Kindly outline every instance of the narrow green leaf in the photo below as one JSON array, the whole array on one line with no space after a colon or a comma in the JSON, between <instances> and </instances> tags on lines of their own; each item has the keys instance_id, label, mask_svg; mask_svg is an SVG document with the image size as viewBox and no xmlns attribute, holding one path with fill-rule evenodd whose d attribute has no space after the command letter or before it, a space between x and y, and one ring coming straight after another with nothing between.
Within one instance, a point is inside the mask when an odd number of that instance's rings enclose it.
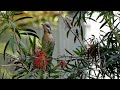
<instances>
[{"instance_id":1,"label":"narrow green leaf","mask_svg":"<svg viewBox=\"0 0 120 90\"><path fill-rule=\"evenodd\" d=\"M36 30L28 29L21 29L19 30L26 31L37 34L35 31Z\"/></svg>"},{"instance_id":2,"label":"narrow green leaf","mask_svg":"<svg viewBox=\"0 0 120 90\"><path fill-rule=\"evenodd\" d=\"M70 53L66 48L65 50L68 54L72 55L72 53Z\"/></svg>"},{"instance_id":3,"label":"narrow green leaf","mask_svg":"<svg viewBox=\"0 0 120 90\"><path fill-rule=\"evenodd\" d=\"M21 41L19 41L19 44L23 46L24 49L26 49L26 45Z\"/></svg>"},{"instance_id":4,"label":"narrow green leaf","mask_svg":"<svg viewBox=\"0 0 120 90\"><path fill-rule=\"evenodd\" d=\"M84 67L88 67L89 66L88 63L83 60L81 60L81 64L82 63Z\"/></svg>"},{"instance_id":5,"label":"narrow green leaf","mask_svg":"<svg viewBox=\"0 0 120 90\"><path fill-rule=\"evenodd\" d=\"M20 15L24 13L19 12L21 13L16 13L13 15Z\"/></svg>"},{"instance_id":6,"label":"narrow green leaf","mask_svg":"<svg viewBox=\"0 0 120 90\"><path fill-rule=\"evenodd\" d=\"M105 26L106 23L107 25L107 21L106 21L101 25L100 29L104 26Z\"/></svg>"},{"instance_id":7,"label":"narrow green leaf","mask_svg":"<svg viewBox=\"0 0 120 90\"><path fill-rule=\"evenodd\" d=\"M76 65L72 64L67 64L73 67L78 67Z\"/></svg>"},{"instance_id":8,"label":"narrow green leaf","mask_svg":"<svg viewBox=\"0 0 120 90\"><path fill-rule=\"evenodd\" d=\"M99 31L104 33L106 33L102 30Z\"/></svg>"},{"instance_id":9,"label":"narrow green leaf","mask_svg":"<svg viewBox=\"0 0 120 90\"><path fill-rule=\"evenodd\" d=\"M111 32L107 32L104 36L103 38L104 38L111 34Z\"/></svg>"},{"instance_id":10,"label":"narrow green leaf","mask_svg":"<svg viewBox=\"0 0 120 90\"><path fill-rule=\"evenodd\" d=\"M97 21L103 14L104 16L103 12L101 12L96 19Z\"/></svg>"},{"instance_id":11,"label":"narrow green leaf","mask_svg":"<svg viewBox=\"0 0 120 90\"><path fill-rule=\"evenodd\" d=\"M102 18L102 20L98 23L102 23L104 20L104 18Z\"/></svg>"},{"instance_id":12,"label":"narrow green leaf","mask_svg":"<svg viewBox=\"0 0 120 90\"><path fill-rule=\"evenodd\" d=\"M16 27L15 23L10 20L9 21L9 22L14 29L14 31Z\"/></svg>"},{"instance_id":13,"label":"narrow green leaf","mask_svg":"<svg viewBox=\"0 0 120 90\"><path fill-rule=\"evenodd\" d=\"M105 39L101 39L99 36L100 41L103 45L105 48L105 45L103 41Z\"/></svg>"},{"instance_id":14,"label":"narrow green leaf","mask_svg":"<svg viewBox=\"0 0 120 90\"><path fill-rule=\"evenodd\" d=\"M23 35L28 35L36 37L39 39L39 38L36 34L32 33L27 33L23 32L25 33L19 33Z\"/></svg>"},{"instance_id":15,"label":"narrow green leaf","mask_svg":"<svg viewBox=\"0 0 120 90\"><path fill-rule=\"evenodd\" d=\"M16 74L12 76L12 79L14 79L20 74Z\"/></svg>"},{"instance_id":16,"label":"narrow green leaf","mask_svg":"<svg viewBox=\"0 0 120 90\"><path fill-rule=\"evenodd\" d=\"M77 11L73 18L72 22L71 23L72 27L74 22L74 21L77 16L79 12L80 11Z\"/></svg>"},{"instance_id":17,"label":"narrow green leaf","mask_svg":"<svg viewBox=\"0 0 120 90\"><path fill-rule=\"evenodd\" d=\"M70 30L68 30L67 33L67 38L68 38Z\"/></svg>"},{"instance_id":18,"label":"narrow green leaf","mask_svg":"<svg viewBox=\"0 0 120 90\"><path fill-rule=\"evenodd\" d=\"M43 79L43 77L42 73L43 73L42 69L40 69L38 75L39 75L39 79Z\"/></svg>"},{"instance_id":19,"label":"narrow green leaf","mask_svg":"<svg viewBox=\"0 0 120 90\"><path fill-rule=\"evenodd\" d=\"M28 48L28 52L30 52L31 48L33 52L34 51L33 48L33 42L31 38L29 37L30 46Z\"/></svg>"},{"instance_id":20,"label":"narrow green leaf","mask_svg":"<svg viewBox=\"0 0 120 90\"><path fill-rule=\"evenodd\" d=\"M36 46L36 37L34 37L33 40L33 50L35 50Z\"/></svg>"},{"instance_id":21,"label":"narrow green leaf","mask_svg":"<svg viewBox=\"0 0 120 90\"><path fill-rule=\"evenodd\" d=\"M29 37L30 44L33 45L32 39Z\"/></svg>"},{"instance_id":22,"label":"narrow green leaf","mask_svg":"<svg viewBox=\"0 0 120 90\"><path fill-rule=\"evenodd\" d=\"M55 73L59 73L59 71L55 71L55 69L54 69L50 72Z\"/></svg>"},{"instance_id":23,"label":"narrow green leaf","mask_svg":"<svg viewBox=\"0 0 120 90\"><path fill-rule=\"evenodd\" d=\"M71 70L64 69L66 70L63 71L67 72L71 72Z\"/></svg>"},{"instance_id":24,"label":"narrow green leaf","mask_svg":"<svg viewBox=\"0 0 120 90\"><path fill-rule=\"evenodd\" d=\"M25 69L21 69L21 70L17 72L20 74L26 73L25 72L26 70Z\"/></svg>"},{"instance_id":25,"label":"narrow green leaf","mask_svg":"<svg viewBox=\"0 0 120 90\"><path fill-rule=\"evenodd\" d=\"M24 48L24 44L22 45L20 44L18 45L20 49L21 49L24 54L25 55L29 54L28 53L25 47Z\"/></svg>"},{"instance_id":26,"label":"narrow green leaf","mask_svg":"<svg viewBox=\"0 0 120 90\"><path fill-rule=\"evenodd\" d=\"M16 20L15 21L15 22L21 20L30 18L34 18L32 17L23 17L21 18L20 18Z\"/></svg>"},{"instance_id":27,"label":"narrow green leaf","mask_svg":"<svg viewBox=\"0 0 120 90\"><path fill-rule=\"evenodd\" d=\"M75 60L75 66L77 66L77 62Z\"/></svg>"},{"instance_id":28,"label":"narrow green leaf","mask_svg":"<svg viewBox=\"0 0 120 90\"><path fill-rule=\"evenodd\" d=\"M101 73L100 70L99 69L97 76L97 78L98 80Z\"/></svg>"},{"instance_id":29,"label":"narrow green leaf","mask_svg":"<svg viewBox=\"0 0 120 90\"><path fill-rule=\"evenodd\" d=\"M5 56L7 47L10 41L11 40L8 40L5 46L4 51L4 55L3 53L4 57L4 61L5 60Z\"/></svg>"},{"instance_id":30,"label":"narrow green leaf","mask_svg":"<svg viewBox=\"0 0 120 90\"><path fill-rule=\"evenodd\" d=\"M77 36L75 36L74 39L74 44L76 42L77 38Z\"/></svg>"},{"instance_id":31,"label":"narrow green leaf","mask_svg":"<svg viewBox=\"0 0 120 90\"><path fill-rule=\"evenodd\" d=\"M81 29L81 35L82 41L84 37L83 34L83 30L82 25L80 31Z\"/></svg>"},{"instance_id":32,"label":"narrow green leaf","mask_svg":"<svg viewBox=\"0 0 120 90\"><path fill-rule=\"evenodd\" d=\"M97 22L97 21L92 18L89 17L90 20Z\"/></svg>"},{"instance_id":33,"label":"narrow green leaf","mask_svg":"<svg viewBox=\"0 0 120 90\"><path fill-rule=\"evenodd\" d=\"M80 54L80 51L77 47L76 49Z\"/></svg>"},{"instance_id":34,"label":"narrow green leaf","mask_svg":"<svg viewBox=\"0 0 120 90\"><path fill-rule=\"evenodd\" d=\"M17 28L15 31L19 38L21 39L21 36Z\"/></svg>"},{"instance_id":35,"label":"narrow green leaf","mask_svg":"<svg viewBox=\"0 0 120 90\"><path fill-rule=\"evenodd\" d=\"M16 66L14 70L15 71L16 71L22 68L23 67Z\"/></svg>"},{"instance_id":36,"label":"narrow green leaf","mask_svg":"<svg viewBox=\"0 0 120 90\"><path fill-rule=\"evenodd\" d=\"M85 12L83 12L82 17L83 21L87 24L85 16Z\"/></svg>"},{"instance_id":37,"label":"narrow green leaf","mask_svg":"<svg viewBox=\"0 0 120 90\"><path fill-rule=\"evenodd\" d=\"M114 28L113 30L115 30L118 26L120 23L120 21Z\"/></svg>"},{"instance_id":38,"label":"narrow green leaf","mask_svg":"<svg viewBox=\"0 0 120 90\"><path fill-rule=\"evenodd\" d=\"M78 52L74 50L73 51L74 53L78 55L79 55L79 52Z\"/></svg>"},{"instance_id":39,"label":"narrow green leaf","mask_svg":"<svg viewBox=\"0 0 120 90\"><path fill-rule=\"evenodd\" d=\"M113 23L113 25L116 21L117 19L118 21L118 18L114 20Z\"/></svg>"},{"instance_id":40,"label":"narrow green leaf","mask_svg":"<svg viewBox=\"0 0 120 90\"><path fill-rule=\"evenodd\" d=\"M78 25L80 28L81 24L81 21L80 23L81 19L81 12L80 10L78 20L76 22L78 23L77 27Z\"/></svg>"},{"instance_id":41,"label":"narrow green leaf","mask_svg":"<svg viewBox=\"0 0 120 90\"><path fill-rule=\"evenodd\" d=\"M76 25L76 23L78 27L79 23L78 25L78 19L74 24L74 28Z\"/></svg>"},{"instance_id":42,"label":"narrow green leaf","mask_svg":"<svg viewBox=\"0 0 120 90\"><path fill-rule=\"evenodd\" d=\"M58 76L60 75L52 75L51 77L55 79L60 77Z\"/></svg>"},{"instance_id":43,"label":"narrow green leaf","mask_svg":"<svg viewBox=\"0 0 120 90\"><path fill-rule=\"evenodd\" d=\"M6 26L3 26L5 27L1 29L0 35L1 37L2 33L4 33L8 28L7 24Z\"/></svg>"},{"instance_id":44,"label":"narrow green leaf","mask_svg":"<svg viewBox=\"0 0 120 90\"><path fill-rule=\"evenodd\" d=\"M89 15L90 15L90 19L91 18L94 12L95 11L91 11Z\"/></svg>"},{"instance_id":45,"label":"narrow green leaf","mask_svg":"<svg viewBox=\"0 0 120 90\"><path fill-rule=\"evenodd\" d=\"M29 75L27 74L23 74L25 73L21 74L15 79L18 79L25 76L25 75Z\"/></svg>"},{"instance_id":46,"label":"narrow green leaf","mask_svg":"<svg viewBox=\"0 0 120 90\"><path fill-rule=\"evenodd\" d=\"M79 38L79 33L77 28L76 30L76 34Z\"/></svg>"},{"instance_id":47,"label":"narrow green leaf","mask_svg":"<svg viewBox=\"0 0 120 90\"><path fill-rule=\"evenodd\" d=\"M51 72L55 73L54 72L54 71L57 72L59 71L55 71L58 67L58 65L54 66L54 65L52 66L55 68L51 69Z\"/></svg>"},{"instance_id":48,"label":"narrow green leaf","mask_svg":"<svg viewBox=\"0 0 120 90\"><path fill-rule=\"evenodd\" d=\"M14 38L14 34L11 39L11 47L13 54L14 52L14 47L15 49L14 45L14 41L15 39Z\"/></svg>"},{"instance_id":49,"label":"narrow green leaf","mask_svg":"<svg viewBox=\"0 0 120 90\"><path fill-rule=\"evenodd\" d=\"M24 76L29 75L27 73L23 72L21 73L16 74L11 78L14 79L19 79Z\"/></svg>"}]
</instances>

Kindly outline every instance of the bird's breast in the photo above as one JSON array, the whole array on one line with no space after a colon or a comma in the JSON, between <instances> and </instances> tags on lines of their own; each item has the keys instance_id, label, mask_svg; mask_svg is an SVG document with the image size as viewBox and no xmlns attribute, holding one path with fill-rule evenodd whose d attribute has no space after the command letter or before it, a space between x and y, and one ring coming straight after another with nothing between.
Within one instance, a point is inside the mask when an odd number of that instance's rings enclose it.
<instances>
[{"instance_id":1,"label":"bird's breast","mask_svg":"<svg viewBox=\"0 0 120 90\"><path fill-rule=\"evenodd\" d=\"M43 40L45 41L52 42L54 41L53 35L51 34L45 33L43 36Z\"/></svg>"},{"instance_id":2,"label":"bird's breast","mask_svg":"<svg viewBox=\"0 0 120 90\"><path fill-rule=\"evenodd\" d=\"M55 41L52 34L46 33L43 35L42 42L44 47L54 47L55 43Z\"/></svg>"}]
</instances>

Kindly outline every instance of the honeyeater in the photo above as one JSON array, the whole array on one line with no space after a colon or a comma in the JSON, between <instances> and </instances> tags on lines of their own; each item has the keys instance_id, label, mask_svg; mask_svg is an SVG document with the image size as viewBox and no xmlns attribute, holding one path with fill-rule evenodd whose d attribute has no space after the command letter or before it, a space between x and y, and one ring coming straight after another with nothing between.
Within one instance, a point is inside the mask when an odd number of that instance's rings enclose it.
<instances>
[{"instance_id":1,"label":"honeyeater","mask_svg":"<svg viewBox=\"0 0 120 90\"><path fill-rule=\"evenodd\" d=\"M53 52L55 44L55 40L53 36L51 28L49 24L42 24L44 32L42 39L42 47L45 52L51 57L52 57Z\"/></svg>"}]
</instances>

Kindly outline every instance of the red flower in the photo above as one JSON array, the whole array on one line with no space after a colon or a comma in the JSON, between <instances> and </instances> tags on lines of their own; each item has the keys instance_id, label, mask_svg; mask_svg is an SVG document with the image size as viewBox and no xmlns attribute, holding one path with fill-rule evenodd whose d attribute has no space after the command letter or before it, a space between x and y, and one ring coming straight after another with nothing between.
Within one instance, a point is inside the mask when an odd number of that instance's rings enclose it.
<instances>
[{"instance_id":1,"label":"red flower","mask_svg":"<svg viewBox=\"0 0 120 90\"><path fill-rule=\"evenodd\" d=\"M40 49L36 50L35 55L34 57L37 57L32 59L34 60L33 64L38 68L42 68L45 72L46 70L46 68L48 63L48 59L46 58L47 54L45 52L41 51L42 52L38 51Z\"/></svg>"},{"instance_id":2,"label":"red flower","mask_svg":"<svg viewBox=\"0 0 120 90\"><path fill-rule=\"evenodd\" d=\"M64 60L60 60L59 65L60 65L62 69L66 67L67 67L67 62Z\"/></svg>"},{"instance_id":3,"label":"red flower","mask_svg":"<svg viewBox=\"0 0 120 90\"><path fill-rule=\"evenodd\" d=\"M35 56L39 56L40 54L41 53L37 51L36 53L35 51Z\"/></svg>"},{"instance_id":4,"label":"red flower","mask_svg":"<svg viewBox=\"0 0 120 90\"><path fill-rule=\"evenodd\" d=\"M46 56L48 55L44 52L40 52L40 53L42 56Z\"/></svg>"},{"instance_id":5,"label":"red flower","mask_svg":"<svg viewBox=\"0 0 120 90\"><path fill-rule=\"evenodd\" d=\"M39 56L40 54L41 48L39 47L36 48L35 56Z\"/></svg>"},{"instance_id":6,"label":"red flower","mask_svg":"<svg viewBox=\"0 0 120 90\"><path fill-rule=\"evenodd\" d=\"M37 58L34 62L34 66L35 65L40 68L41 66L42 68L41 58Z\"/></svg>"}]
</instances>

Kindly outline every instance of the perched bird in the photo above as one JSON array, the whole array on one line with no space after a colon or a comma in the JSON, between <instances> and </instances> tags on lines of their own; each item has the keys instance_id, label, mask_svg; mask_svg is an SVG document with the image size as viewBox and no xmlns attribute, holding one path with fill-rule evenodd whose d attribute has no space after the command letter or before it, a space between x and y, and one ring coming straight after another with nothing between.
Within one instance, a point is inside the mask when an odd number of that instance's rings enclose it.
<instances>
[{"instance_id":1,"label":"perched bird","mask_svg":"<svg viewBox=\"0 0 120 90\"><path fill-rule=\"evenodd\" d=\"M51 57L52 57L53 52L55 44L55 42L52 32L51 27L47 24L42 24L44 32L42 39L42 46L44 51Z\"/></svg>"}]
</instances>

